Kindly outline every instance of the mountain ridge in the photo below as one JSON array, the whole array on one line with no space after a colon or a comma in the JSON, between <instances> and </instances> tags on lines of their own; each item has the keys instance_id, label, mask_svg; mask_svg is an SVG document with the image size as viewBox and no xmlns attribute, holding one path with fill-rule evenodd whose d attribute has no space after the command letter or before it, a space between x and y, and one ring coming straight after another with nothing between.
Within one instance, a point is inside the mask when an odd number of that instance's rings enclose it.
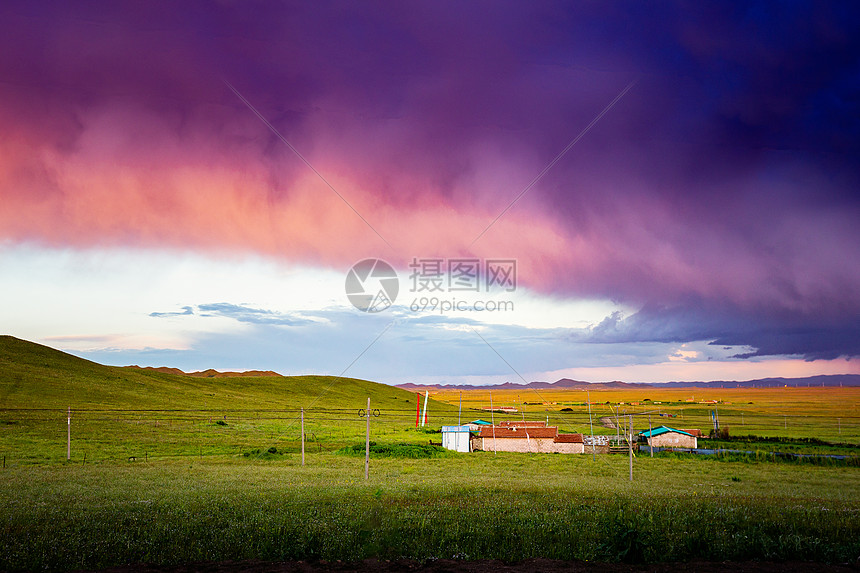
<instances>
[{"instance_id":1,"label":"mountain ridge","mask_svg":"<svg viewBox=\"0 0 860 573\"><path fill-rule=\"evenodd\" d=\"M447 385L439 384L433 385L406 383L395 385L399 388L412 391L437 390L459 390L463 391L482 390L578 389L598 390L646 388L720 388L789 387L819 387L860 386L860 374L838 374L793 378L773 377L739 381L676 381L661 383L627 382L620 381L604 382L590 382L563 378L553 382L535 381L525 384L508 382L491 385Z\"/></svg>"},{"instance_id":2,"label":"mountain ridge","mask_svg":"<svg viewBox=\"0 0 860 573\"><path fill-rule=\"evenodd\" d=\"M243 377L283 377L283 375L273 371L262 371L258 370L240 371L218 371L214 369L209 369L201 371L186 372L178 368L162 366L160 367L143 367L136 365L124 366L124 368L178 375L188 376L202 378L220 378Z\"/></svg>"}]
</instances>

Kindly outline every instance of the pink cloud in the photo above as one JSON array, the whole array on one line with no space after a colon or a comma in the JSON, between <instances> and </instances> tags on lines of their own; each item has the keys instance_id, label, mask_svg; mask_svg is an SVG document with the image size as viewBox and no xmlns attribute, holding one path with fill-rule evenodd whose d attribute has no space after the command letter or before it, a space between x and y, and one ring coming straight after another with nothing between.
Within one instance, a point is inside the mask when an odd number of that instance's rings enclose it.
<instances>
[{"instance_id":1,"label":"pink cloud","mask_svg":"<svg viewBox=\"0 0 860 573\"><path fill-rule=\"evenodd\" d=\"M411 7L293 6L284 9L143 5L132 8L97 3L89 7L0 7L9 33L0 40L0 69L6 79L0 92L0 239L79 248L107 245L256 252L279 258L343 268L368 255L385 257L402 267L414 256L516 257L522 285L563 295L611 298L633 304L683 307L691 303L755 321L764 317L784 326L841 324L851 328L860 312L860 231L858 227L856 99L847 80L857 48L849 18L836 18L829 8L786 9L781 26L762 26L753 18L739 22L731 5L680 20L670 7L633 11L587 6L505 4L490 10L479 4L465 6L455 17L443 5L418 3ZM603 107L637 75L640 81L551 172L472 246L472 241ZM390 244L389 248L276 137L222 82L231 81Z\"/></svg>"},{"instance_id":2,"label":"pink cloud","mask_svg":"<svg viewBox=\"0 0 860 573\"><path fill-rule=\"evenodd\" d=\"M183 118L119 102L76 113L74 137L62 145L28 124L7 118L14 136L1 143L0 192L5 207L0 215L0 236L8 240L81 247L112 245L255 252L281 258L343 268L367 256L382 256L403 267L412 257L443 256L515 257L519 262L521 283L538 290L646 301L669 301L692 294L707 299L726 299L745 307L774 306L810 313L840 285L860 284L859 270L845 263L839 251L819 250L815 244L844 245L856 231L840 213L806 213L802 218L780 217L780 226L768 225L764 239L784 241L775 251L753 249L749 239L718 219L679 216L685 201L650 191L626 175L620 181L631 186L620 192L598 172L578 183L580 212L572 224L558 213L552 197L534 189L472 245L473 241L541 167L532 152L506 161L509 145L476 145L463 150L461 176L425 179L436 163L432 157L422 163L408 147L408 135L397 128L314 118L314 135L305 154L352 206L393 246L392 250L246 109L203 106ZM794 231L814 227L819 233L812 242ZM400 160L413 163L415 172L398 168ZM386 152L399 149L404 155L388 159Z\"/></svg>"}]
</instances>

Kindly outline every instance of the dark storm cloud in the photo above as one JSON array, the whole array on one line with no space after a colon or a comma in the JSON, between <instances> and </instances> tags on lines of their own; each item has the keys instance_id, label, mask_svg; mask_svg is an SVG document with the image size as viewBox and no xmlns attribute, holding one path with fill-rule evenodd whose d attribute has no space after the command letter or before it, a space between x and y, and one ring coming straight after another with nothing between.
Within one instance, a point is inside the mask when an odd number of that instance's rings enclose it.
<instances>
[{"instance_id":1,"label":"dark storm cloud","mask_svg":"<svg viewBox=\"0 0 860 573\"><path fill-rule=\"evenodd\" d=\"M570 339L577 342L598 343L628 343L647 342L680 343L708 340L715 346L752 347L751 351L738 354L734 357L743 358L777 355L798 355L807 360L830 359L860 355L860 327L820 317L799 317L789 313L780 316L764 313L757 315L729 305L714 305L697 301L671 307L651 305L627 317L617 311L589 330L571 333Z\"/></svg>"},{"instance_id":2,"label":"dark storm cloud","mask_svg":"<svg viewBox=\"0 0 860 573\"><path fill-rule=\"evenodd\" d=\"M860 7L846 2L514 3L122 3L4 3L0 17L6 24L0 43L0 126L7 135L0 164L0 193L14 215L0 216L3 238L79 246L107 244L238 248L337 266L367 255L366 228L319 212L324 194L301 196L299 182L309 171L223 84L228 80L321 171L342 181L347 195L407 258L441 251L517 257L526 286L564 296L611 298L644 309L632 318L596 327L592 335L648 340L718 340L755 347L758 354L857 355L860 308L860 175ZM470 251L473 238L633 79L638 83ZM243 308L208 309L244 321L291 320ZM81 182L77 173L105 173L104 180ZM213 182L203 176L221 168Z\"/></svg>"}]
</instances>

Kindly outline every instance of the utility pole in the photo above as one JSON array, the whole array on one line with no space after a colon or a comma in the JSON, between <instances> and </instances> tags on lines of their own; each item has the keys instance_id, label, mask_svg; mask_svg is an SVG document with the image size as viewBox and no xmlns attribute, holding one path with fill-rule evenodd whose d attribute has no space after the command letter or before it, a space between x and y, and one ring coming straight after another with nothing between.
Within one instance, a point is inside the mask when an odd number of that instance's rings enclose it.
<instances>
[{"instance_id":1,"label":"utility pole","mask_svg":"<svg viewBox=\"0 0 860 573\"><path fill-rule=\"evenodd\" d=\"M589 419L591 434L591 443L592 447L593 461L596 461L595 445L594 440L593 426L592 415L590 405L590 392L586 389L587 395L588 405Z\"/></svg>"},{"instance_id":2,"label":"utility pole","mask_svg":"<svg viewBox=\"0 0 860 573\"><path fill-rule=\"evenodd\" d=\"M634 417L631 414L629 417L629 425L628 429L629 431L628 435L629 457L629 467L630 481L633 482L633 451L632 444L633 430L633 426L632 422Z\"/></svg>"},{"instance_id":3,"label":"utility pole","mask_svg":"<svg viewBox=\"0 0 860 573\"><path fill-rule=\"evenodd\" d=\"M67 430L67 461L70 461L71 455L71 415L70 406L68 407Z\"/></svg>"},{"instance_id":4,"label":"utility pole","mask_svg":"<svg viewBox=\"0 0 860 573\"><path fill-rule=\"evenodd\" d=\"M652 447L653 439L653 428L651 422L651 416L649 412L649 436L648 441L649 447L650 457L653 458L653 445Z\"/></svg>"},{"instance_id":5,"label":"utility pole","mask_svg":"<svg viewBox=\"0 0 860 573\"><path fill-rule=\"evenodd\" d=\"M494 455L498 454L497 453L496 444L495 430L494 417L494 413L492 397L492 393L490 391L491 413L491 422L493 437L493 443Z\"/></svg>"},{"instance_id":6,"label":"utility pole","mask_svg":"<svg viewBox=\"0 0 860 573\"><path fill-rule=\"evenodd\" d=\"M304 409L302 406L301 411L301 444L302 462L302 466L306 465L305 464L305 441L304 418Z\"/></svg>"},{"instance_id":7,"label":"utility pole","mask_svg":"<svg viewBox=\"0 0 860 573\"><path fill-rule=\"evenodd\" d=\"M369 477L369 456L370 446L369 442L370 432L370 419L371 415L370 404L370 396L367 400L366 421L366 448L365 471L365 479L367 480Z\"/></svg>"},{"instance_id":8,"label":"utility pole","mask_svg":"<svg viewBox=\"0 0 860 573\"><path fill-rule=\"evenodd\" d=\"M462 390L459 394L459 398L458 419L458 426L462 425L461 424L462 401Z\"/></svg>"}]
</instances>

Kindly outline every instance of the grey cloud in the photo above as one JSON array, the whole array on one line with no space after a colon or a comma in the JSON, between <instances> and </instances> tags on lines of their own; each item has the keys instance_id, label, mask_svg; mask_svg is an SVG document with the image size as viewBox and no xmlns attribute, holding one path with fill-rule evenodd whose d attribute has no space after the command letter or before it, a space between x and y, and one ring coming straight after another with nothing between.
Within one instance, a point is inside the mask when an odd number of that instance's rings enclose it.
<instances>
[{"instance_id":1,"label":"grey cloud","mask_svg":"<svg viewBox=\"0 0 860 573\"><path fill-rule=\"evenodd\" d=\"M217 316L229 318L245 323L261 324L279 326L301 326L314 322L308 319L265 309L258 309L230 303L210 303L196 306L203 317L210 317Z\"/></svg>"},{"instance_id":2,"label":"grey cloud","mask_svg":"<svg viewBox=\"0 0 860 573\"><path fill-rule=\"evenodd\" d=\"M179 316L192 315L194 314L192 306L182 306L183 312L152 312L148 315L151 317L162 317Z\"/></svg>"}]
</instances>

